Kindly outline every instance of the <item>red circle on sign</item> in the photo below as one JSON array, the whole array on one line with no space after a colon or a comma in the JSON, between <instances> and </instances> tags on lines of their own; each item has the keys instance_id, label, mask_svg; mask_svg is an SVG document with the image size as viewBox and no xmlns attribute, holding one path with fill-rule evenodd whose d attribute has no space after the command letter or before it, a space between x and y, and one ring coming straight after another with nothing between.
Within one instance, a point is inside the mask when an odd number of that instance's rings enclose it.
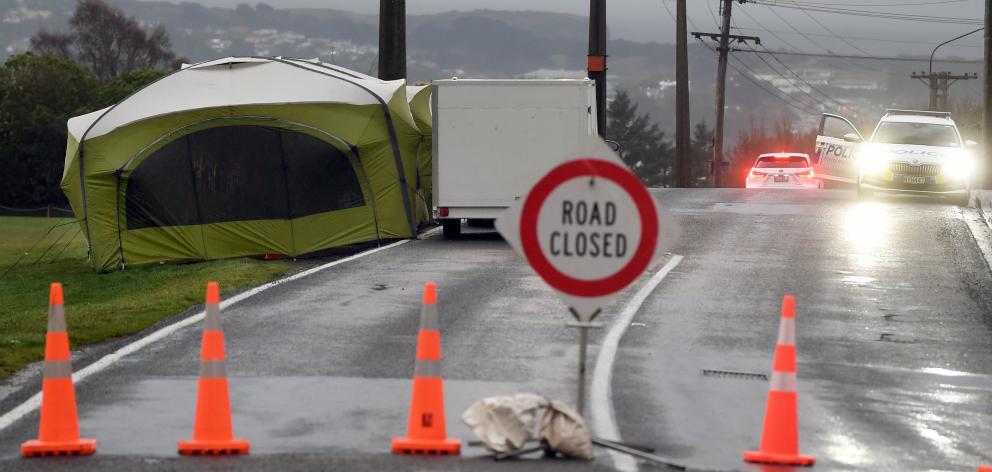
<instances>
[{"instance_id":1,"label":"red circle on sign","mask_svg":"<svg viewBox=\"0 0 992 472\"><path fill-rule=\"evenodd\" d=\"M608 161L592 158L583 158L567 162L553 169L535 184L524 203L521 214L520 227L520 236L523 252L529 263L544 280L555 289L570 295L589 298L603 296L620 291L636 279L650 263L657 245L658 219L651 195L635 175L626 168ZM593 280L576 279L558 270L541 251L538 235L538 219L541 208L548 196L562 183L583 176L601 177L612 181L622 188L632 199L637 207L641 225L640 241L631 260L617 272L605 278Z\"/></svg>"}]
</instances>

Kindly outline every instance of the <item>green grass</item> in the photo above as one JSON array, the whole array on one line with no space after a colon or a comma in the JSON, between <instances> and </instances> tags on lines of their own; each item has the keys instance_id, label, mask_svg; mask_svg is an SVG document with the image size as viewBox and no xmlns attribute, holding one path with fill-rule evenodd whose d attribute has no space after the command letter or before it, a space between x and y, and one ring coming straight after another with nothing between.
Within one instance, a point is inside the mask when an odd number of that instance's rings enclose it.
<instances>
[{"instance_id":1,"label":"green grass","mask_svg":"<svg viewBox=\"0 0 992 472\"><path fill-rule=\"evenodd\" d=\"M162 264L130 267L125 271L96 274L85 259L86 251L84 238L74 220L19 217L0 217L0 275L20 258L18 265L0 279L0 379L5 378L31 362L43 359L49 284L55 281L63 283L69 336L72 349L116 337L130 335L203 301L206 281L217 280L224 294L265 282L292 269L294 265L287 261L263 261L245 258L211 261L192 264ZM55 224L69 223L54 227L46 237L46 232ZM40 237L41 241L34 249L30 248ZM49 252L38 260L49 246ZM61 241L52 245L61 236Z\"/></svg>"}]
</instances>

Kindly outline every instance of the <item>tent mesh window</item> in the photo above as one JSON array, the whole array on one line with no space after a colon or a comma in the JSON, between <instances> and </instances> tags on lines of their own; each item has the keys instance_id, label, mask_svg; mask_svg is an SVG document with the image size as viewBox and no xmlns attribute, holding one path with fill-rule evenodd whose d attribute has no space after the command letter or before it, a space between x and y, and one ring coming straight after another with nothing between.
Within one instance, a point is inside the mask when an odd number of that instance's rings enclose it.
<instances>
[{"instance_id":1,"label":"tent mesh window","mask_svg":"<svg viewBox=\"0 0 992 472\"><path fill-rule=\"evenodd\" d=\"M165 145L143 161L129 176L125 197L127 229L255 220L300 218L308 215L363 206L365 202L357 176L347 156L333 145L307 134L273 127L241 125L206 129L179 138Z\"/></svg>"}]
</instances>

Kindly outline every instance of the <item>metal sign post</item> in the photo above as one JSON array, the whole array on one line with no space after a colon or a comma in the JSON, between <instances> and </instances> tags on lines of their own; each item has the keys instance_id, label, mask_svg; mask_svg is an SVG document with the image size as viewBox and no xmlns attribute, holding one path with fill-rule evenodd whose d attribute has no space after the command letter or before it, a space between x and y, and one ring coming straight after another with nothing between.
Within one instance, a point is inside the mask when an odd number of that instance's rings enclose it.
<instances>
[{"instance_id":1,"label":"metal sign post","mask_svg":"<svg viewBox=\"0 0 992 472\"><path fill-rule=\"evenodd\" d=\"M618 294L638 277L664 251L662 247L674 242L678 230L673 220L658 207L650 193L601 139L590 137L590 141L535 183L525 198L514 203L496 222L496 228L565 302L577 322L568 325L580 328L579 367L576 409L581 413L584 408L586 350L589 328L599 326L592 321Z\"/></svg>"},{"instance_id":2,"label":"metal sign post","mask_svg":"<svg viewBox=\"0 0 992 472\"><path fill-rule=\"evenodd\" d=\"M576 409L579 414L583 416L585 399L585 384L587 359L588 331L591 328L601 328L603 324L590 321L581 321L580 317L574 309L569 308L570 313L576 318L577 322L568 323L567 326L578 328L580 333L579 340L578 372L577 383ZM590 318L590 320L595 318L601 312L598 309Z\"/></svg>"}]
</instances>

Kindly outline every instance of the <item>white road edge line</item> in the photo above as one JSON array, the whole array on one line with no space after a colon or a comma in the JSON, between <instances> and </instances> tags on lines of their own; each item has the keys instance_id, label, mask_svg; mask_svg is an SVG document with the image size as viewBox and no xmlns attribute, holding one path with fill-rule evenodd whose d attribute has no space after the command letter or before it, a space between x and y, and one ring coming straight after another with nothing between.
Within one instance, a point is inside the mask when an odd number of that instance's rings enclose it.
<instances>
[{"instance_id":1,"label":"white road edge line","mask_svg":"<svg viewBox=\"0 0 992 472\"><path fill-rule=\"evenodd\" d=\"M627 303L611 325L599 349L593 373L590 398L590 410L594 432L596 436L615 441L622 440L616 421L611 388L614 364L620 341L628 329L634 317L648 297L662 281L684 258L680 255L673 255L670 260L647 281ZM610 453L615 467L622 471L637 471L637 463L631 456L611 450Z\"/></svg>"},{"instance_id":2,"label":"white road edge line","mask_svg":"<svg viewBox=\"0 0 992 472\"><path fill-rule=\"evenodd\" d=\"M164 327L111 353L82 369L72 375L74 383L78 384L87 378L107 368L119 360L184 328L202 321L206 313L202 311L196 315L191 316ZM256 287L221 301L220 306L221 310L276 286L303 278L336 266L407 243L411 239L406 239L321 265ZM0 417L0 432L40 407L41 401L41 393L39 392Z\"/></svg>"}]
</instances>

